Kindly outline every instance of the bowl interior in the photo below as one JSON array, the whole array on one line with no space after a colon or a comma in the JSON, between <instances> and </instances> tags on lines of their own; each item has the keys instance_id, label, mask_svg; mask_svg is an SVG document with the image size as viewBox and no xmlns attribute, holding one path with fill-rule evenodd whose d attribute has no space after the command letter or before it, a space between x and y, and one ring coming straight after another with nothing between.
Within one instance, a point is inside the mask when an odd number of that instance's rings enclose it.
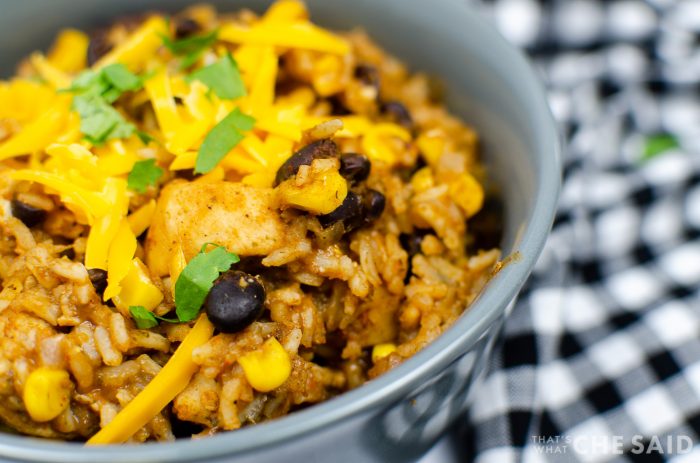
<instances>
[{"instance_id":1,"label":"bowl interior","mask_svg":"<svg viewBox=\"0 0 700 463\"><path fill-rule=\"evenodd\" d=\"M378 403L395 399L458 356L499 316L524 282L542 247L553 218L560 176L559 147L556 131L538 80L524 58L501 38L484 19L458 0L354 0L306 0L314 21L324 26L341 30L361 26L387 51L403 60L414 70L422 70L439 77L444 82L447 107L477 129L482 141L482 152L490 175L501 188L505 205L502 247L505 255L518 251L519 257L501 271L464 316L439 339L404 364L360 389L279 420L201 442L181 442L167 446L152 445L120 450L121 459L152 456L173 461L248 449L286 437L302 434ZM24 0L5 4L0 19L0 76L11 76L17 62L33 50L46 48L60 28L69 26L86 29L108 23L115 16L152 9L175 11L194 2L186 0L54 0ZM0 455L32 459L45 458L57 461L94 461L98 454L100 461L112 461L98 450L76 452L72 446L43 443L0 434ZM265 0L209 1L224 11L232 11L245 6L261 12L270 2Z\"/></svg>"}]
</instances>

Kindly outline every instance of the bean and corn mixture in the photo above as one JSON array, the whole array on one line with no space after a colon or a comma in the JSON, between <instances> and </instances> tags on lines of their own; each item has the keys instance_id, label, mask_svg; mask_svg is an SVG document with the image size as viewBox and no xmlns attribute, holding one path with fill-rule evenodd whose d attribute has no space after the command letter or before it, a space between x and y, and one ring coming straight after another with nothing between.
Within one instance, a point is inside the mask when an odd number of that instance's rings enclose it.
<instances>
[{"instance_id":1,"label":"bean and corn mixture","mask_svg":"<svg viewBox=\"0 0 700 463\"><path fill-rule=\"evenodd\" d=\"M469 227L484 203L485 174L477 155L477 135L441 105L437 88L424 74L413 74L360 31L334 33L312 24L302 2L280 0L260 17L249 10L222 14L203 4L172 16L154 13L126 18L88 34L75 30L62 30L47 54L36 52L19 65L16 77L0 83L0 414L5 431L98 444L201 437L278 417L356 387L395 366L433 340L463 312L498 266L499 250L476 240Z\"/></svg>"}]
</instances>

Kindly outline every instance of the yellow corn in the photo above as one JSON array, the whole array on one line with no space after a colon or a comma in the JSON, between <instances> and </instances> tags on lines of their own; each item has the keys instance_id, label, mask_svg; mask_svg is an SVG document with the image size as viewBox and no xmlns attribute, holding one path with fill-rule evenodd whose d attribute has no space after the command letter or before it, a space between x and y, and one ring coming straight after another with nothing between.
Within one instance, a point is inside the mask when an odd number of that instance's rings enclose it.
<instances>
[{"instance_id":1,"label":"yellow corn","mask_svg":"<svg viewBox=\"0 0 700 463\"><path fill-rule=\"evenodd\" d=\"M378 344L373 347L372 352L372 361L375 363L382 358L387 356L396 351L396 345L392 343L381 343L383 344Z\"/></svg>"},{"instance_id":2,"label":"yellow corn","mask_svg":"<svg viewBox=\"0 0 700 463\"><path fill-rule=\"evenodd\" d=\"M65 410L69 405L72 386L68 373L64 370L45 367L40 367L32 372L27 379L24 386L23 397L23 401L28 413L33 420L39 422L44 422L52 420Z\"/></svg>"},{"instance_id":3,"label":"yellow corn","mask_svg":"<svg viewBox=\"0 0 700 463\"><path fill-rule=\"evenodd\" d=\"M382 161L390 165L394 164L397 160L397 156L387 138L392 137L397 138L404 142L408 142L412 139L410 133L402 127L392 123L378 123L367 130L362 140L362 147L366 155L372 160Z\"/></svg>"},{"instance_id":4,"label":"yellow corn","mask_svg":"<svg viewBox=\"0 0 700 463\"><path fill-rule=\"evenodd\" d=\"M280 343L275 338L271 338L264 342L260 349L248 353L240 357L238 360L250 385L255 389L261 392L268 392L282 385L288 378L291 372L291 362L289 356Z\"/></svg>"},{"instance_id":5,"label":"yellow corn","mask_svg":"<svg viewBox=\"0 0 700 463\"><path fill-rule=\"evenodd\" d=\"M429 165L434 166L442 155L445 147L445 142L444 137L422 134L416 139L416 144L422 156Z\"/></svg>"},{"instance_id":6,"label":"yellow corn","mask_svg":"<svg viewBox=\"0 0 700 463\"><path fill-rule=\"evenodd\" d=\"M467 217L471 217L479 211L483 205L484 195L483 188L473 176L468 173L465 173L458 176L455 180L450 183L449 190L449 194L458 206L463 210Z\"/></svg>"},{"instance_id":7,"label":"yellow corn","mask_svg":"<svg viewBox=\"0 0 700 463\"><path fill-rule=\"evenodd\" d=\"M413 187L415 193L420 193L426 191L434 186L434 181L432 171L429 167L423 167L416 172L411 179L411 184Z\"/></svg>"},{"instance_id":8,"label":"yellow corn","mask_svg":"<svg viewBox=\"0 0 700 463\"><path fill-rule=\"evenodd\" d=\"M348 82L343 77L344 63L342 57L335 55L328 54L320 58L315 62L312 76L312 84L317 93L321 96L329 96L342 90Z\"/></svg>"},{"instance_id":9,"label":"yellow corn","mask_svg":"<svg viewBox=\"0 0 700 463\"><path fill-rule=\"evenodd\" d=\"M347 181L335 170L327 170L316 173L311 173L310 178L307 182L300 186L295 183L295 179L293 178L280 184L278 188L282 201L289 205L309 211L316 214L327 214L334 210L341 205L347 195Z\"/></svg>"},{"instance_id":10,"label":"yellow corn","mask_svg":"<svg viewBox=\"0 0 700 463\"><path fill-rule=\"evenodd\" d=\"M151 312L163 299L163 294L153 283L145 266L139 258L134 258L131 263L131 266L128 272L121 282L121 291L113 299L116 306L123 311L128 311L129 307L134 306L142 306Z\"/></svg>"}]
</instances>

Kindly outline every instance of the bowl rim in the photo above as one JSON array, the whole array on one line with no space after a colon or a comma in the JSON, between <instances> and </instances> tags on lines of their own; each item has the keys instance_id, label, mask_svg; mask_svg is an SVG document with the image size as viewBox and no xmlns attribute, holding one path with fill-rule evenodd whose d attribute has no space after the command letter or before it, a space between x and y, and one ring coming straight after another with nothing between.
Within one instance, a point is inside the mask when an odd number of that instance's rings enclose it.
<instances>
[{"instance_id":1,"label":"bowl rim","mask_svg":"<svg viewBox=\"0 0 700 463\"><path fill-rule=\"evenodd\" d=\"M537 167L539 181L533 209L516 248L520 255L511 264L507 265L489 282L488 286L454 324L427 346L397 367L358 388L308 408L277 419L227 433L222 433L199 440L179 440L168 444L156 443L110 445L97 447L86 447L81 443L53 442L38 438L0 433L0 455L22 461L49 461L71 463L85 463L99 461L106 463L131 460L147 460L180 462L195 459L200 462L223 456L232 457L267 446L280 444L296 437L301 437L340 420L351 418L379 404L397 401L423 377L443 367L463 354L469 344L475 342L498 318L517 294L532 270L543 248L554 218L560 186L562 145L556 124L547 101L543 83L537 78L533 67L520 50L508 43L492 25L488 23L483 30L496 45L507 50L512 63L524 72L519 77L530 90L536 116L542 118L541 145L549 151ZM478 16L480 12L466 4L460 6Z\"/></svg>"}]
</instances>

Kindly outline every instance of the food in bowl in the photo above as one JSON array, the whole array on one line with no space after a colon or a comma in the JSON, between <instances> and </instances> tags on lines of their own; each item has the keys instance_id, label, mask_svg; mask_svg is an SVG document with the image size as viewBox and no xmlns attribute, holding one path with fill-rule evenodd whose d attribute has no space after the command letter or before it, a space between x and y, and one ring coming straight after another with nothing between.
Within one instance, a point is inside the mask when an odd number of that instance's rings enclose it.
<instances>
[{"instance_id":1,"label":"food in bowl","mask_svg":"<svg viewBox=\"0 0 700 463\"><path fill-rule=\"evenodd\" d=\"M337 35L311 23L302 2L281 0L260 17L249 11L221 15L209 6L195 6L173 17L153 13L120 21L89 36L73 29L61 32L47 56L37 52L20 65L16 77L0 85L0 187L2 191L0 326L0 417L7 427L22 434L100 444L200 437L272 419L359 386L402 362L442 333L464 311L498 266L499 251L474 240L469 221L482 209L486 176L477 154L477 134L445 109L426 75L410 73L399 61L383 52L361 30Z\"/></svg>"}]
</instances>

